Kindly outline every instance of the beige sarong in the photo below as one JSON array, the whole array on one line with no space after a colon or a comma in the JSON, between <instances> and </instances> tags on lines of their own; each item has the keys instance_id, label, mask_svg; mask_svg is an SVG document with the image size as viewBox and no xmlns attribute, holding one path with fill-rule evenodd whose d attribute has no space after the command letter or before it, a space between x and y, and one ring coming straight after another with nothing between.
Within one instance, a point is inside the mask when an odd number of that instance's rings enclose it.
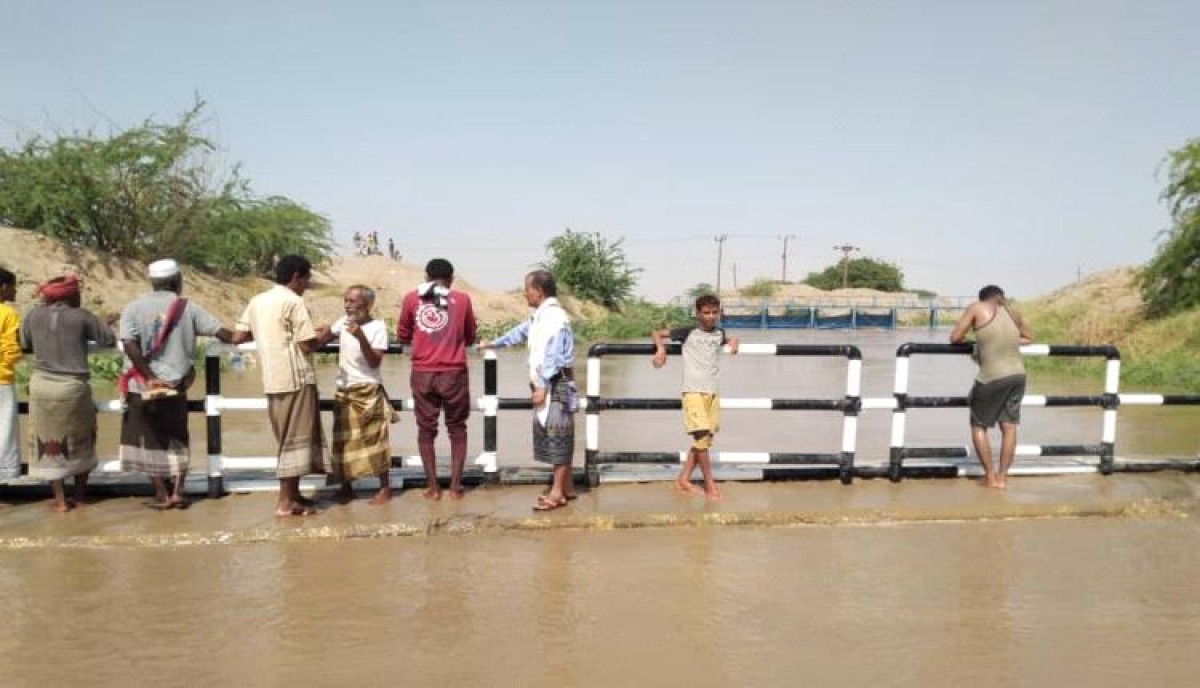
<instances>
[{"instance_id":1,"label":"beige sarong","mask_svg":"<svg viewBox=\"0 0 1200 688\"><path fill-rule=\"evenodd\" d=\"M89 472L97 466L95 447L97 432L97 419L89 382L82 377L50 373L35 369L30 381L30 419L33 438L29 473L31 478L53 481Z\"/></svg>"},{"instance_id":2,"label":"beige sarong","mask_svg":"<svg viewBox=\"0 0 1200 688\"><path fill-rule=\"evenodd\" d=\"M368 476L377 476L391 468L389 426L392 410L383 386L376 384L363 383L352 385L335 393L332 453L331 482L336 483Z\"/></svg>"},{"instance_id":3,"label":"beige sarong","mask_svg":"<svg viewBox=\"0 0 1200 688\"><path fill-rule=\"evenodd\" d=\"M324 443L319 413L319 400L316 385L305 385L299 391L267 394L269 419L279 446L278 462L276 474L280 478L300 477L309 474L321 474L325 472L323 457Z\"/></svg>"}]
</instances>

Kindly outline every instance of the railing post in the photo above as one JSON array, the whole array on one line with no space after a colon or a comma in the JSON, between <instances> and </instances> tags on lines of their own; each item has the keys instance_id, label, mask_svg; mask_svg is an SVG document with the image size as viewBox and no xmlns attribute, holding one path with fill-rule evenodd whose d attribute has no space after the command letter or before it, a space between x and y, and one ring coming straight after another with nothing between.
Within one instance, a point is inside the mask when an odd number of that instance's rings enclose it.
<instances>
[{"instance_id":1,"label":"railing post","mask_svg":"<svg viewBox=\"0 0 1200 688\"><path fill-rule=\"evenodd\" d=\"M601 358L606 348L604 344L597 344L589 348L586 371L587 376L586 389L587 407L585 411L585 476L589 487L597 487L599 483L599 467L598 463L599 445L600 384Z\"/></svg>"},{"instance_id":2,"label":"railing post","mask_svg":"<svg viewBox=\"0 0 1200 688\"><path fill-rule=\"evenodd\" d=\"M214 499L224 495L222 456L222 426L220 405L221 395L221 375L219 354L206 353L205 364L205 395L207 462L207 481L208 497Z\"/></svg>"},{"instance_id":3,"label":"railing post","mask_svg":"<svg viewBox=\"0 0 1200 688\"><path fill-rule=\"evenodd\" d=\"M853 479L853 468L856 449L857 417L861 409L861 386L862 358L860 350L856 347L850 345L847 349L847 381L845 402L843 435L839 468L839 478L842 484L849 485Z\"/></svg>"},{"instance_id":4,"label":"railing post","mask_svg":"<svg viewBox=\"0 0 1200 688\"><path fill-rule=\"evenodd\" d=\"M1105 385L1103 399L1103 419L1100 460L1100 471L1102 475L1110 475L1114 469L1115 438L1117 423L1117 413L1119 406L1120 358L1119 352L1114 348L1107 358Z\"/></svg>"},{"instance_id":5,"label":"railing post","mask_svg":"<svg viewBox=\"0 0 1200 688\"><path fill-rule=\"evenodd\" d=\"M893 482L900 482L902 475L908 380L909 370L909 348L907 344L898 347L895 368L894 389L895 407L893 413L889 452L889 462L888 477Z\"/></svg>"},{"instance_id":6,"label":"railing post","mask_svg":"<svg viewBox=\"0 0 1200 688\"><path fill-rule=\"evenodd\" d=\"M498 448L498 380L497 369L498 363L496 351L487 350L484 357L484 395L483 402L484 408L483 437L483 460L485 473L498 478L497 452Z\"/></svg>"}]
</instances>

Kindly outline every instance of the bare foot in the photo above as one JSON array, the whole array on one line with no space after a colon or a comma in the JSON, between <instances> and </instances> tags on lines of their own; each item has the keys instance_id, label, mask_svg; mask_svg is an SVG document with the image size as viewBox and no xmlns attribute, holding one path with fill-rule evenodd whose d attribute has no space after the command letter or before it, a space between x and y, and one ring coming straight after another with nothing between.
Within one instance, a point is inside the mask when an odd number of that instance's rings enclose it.
<instances>
[{"instance_id":1,"label":"bare foot","mask_svg":"<svg viewBox=\"0 0 1200 688\"><path fill-rule=\"evenodd\" d=\"M689 482L681 481L676 481L676 490L691 495L700 495L705 493L701 489Z\"/></svg>"},{"instance_id":2,"label":"bare foot","mask_svg":"<svg viewBox=\"0 0 1200 688\"><path fill-rule=\"evenodd\" d=\"M461 500L464 496L464 489L461 487L452 487L448 490L448 494L451 500Z\"/></svg>"},{"instance_id":3,"label":"bare foot","mask_svg":"<svg viewBox=\"0 0 1200 688\"><path fill-rule=\"evenodd\" d=\"M1006 489L1006 477L998 477L991 486L998 489Z\"/></svg>"},{"instance_id":4,"label":"bare foot","mask_svg":"<svg viewBox=\"0 0 1200 688\"><path fill-rule=\"evenodd\" d=\"M49 506L52 511L59 513L66 513L72 510L73 504L69 502L62 502L52 501Z\"/></svg>"},{"instance_id":5,"label":"bare foot","mask_svg":"<svg viewBox=\"0 0 1200 688\"><path fill-rule=\"evenodd\" d=\"M439 501L442 495L440 488L434 487L430 487L422 492L423 497L432 501Z\"/></svg>"},{"instance_id":6,"label":"bare foot","mask_svg":"<svg viewBox=\"0 0 1200 688\"><path fill-rule=\"evenodd\" d=\"M190 506L190 501L180 495L174 495L168 499L168 508L172 509L185 510Z\"/></svg>"},{"instance_id":7,"label":"bare foot","mask_svg":"<svg viewBox=\"0 0 1200 688\"><path fill-rule=\"evenodd\" d=\"M705 489L704 493L706 498L711 501L717 501L722 500L724 496L720 490L715 485Z\"/></svg>"},{"instance_id":8,"label":"bare foot","mask_svg":"<svg viewBox=\"0 0 1200 688\"><path fill-rule=\"evenodd\" d=\"M382 488L369 500L369 504L374 505L381 505L390 502L392 498L392 491L390 488L386 489Z\"/></svg>"}]
</instances>

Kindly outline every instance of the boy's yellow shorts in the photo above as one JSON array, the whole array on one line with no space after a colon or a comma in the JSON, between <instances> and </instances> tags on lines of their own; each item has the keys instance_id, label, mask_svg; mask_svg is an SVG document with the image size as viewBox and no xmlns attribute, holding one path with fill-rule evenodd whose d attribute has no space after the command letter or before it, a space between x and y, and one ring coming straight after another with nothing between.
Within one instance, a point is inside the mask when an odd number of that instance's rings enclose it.
<instances>
[{"instance_id":1,"label":"boy's yellow shorts","mask_svg":"<svg viewBox=\"0 0 1200 688\"><path fill-rule=\"evenodd\" d=\"M712 446L714 437L719 429L719 402L718 395L712 393L686 392L682 395L682 404L685 432L693 436L694 440L692 445L694 449L706 450ZM696 433L707 432L697 438Z\"/></svg>"}]
</instances>

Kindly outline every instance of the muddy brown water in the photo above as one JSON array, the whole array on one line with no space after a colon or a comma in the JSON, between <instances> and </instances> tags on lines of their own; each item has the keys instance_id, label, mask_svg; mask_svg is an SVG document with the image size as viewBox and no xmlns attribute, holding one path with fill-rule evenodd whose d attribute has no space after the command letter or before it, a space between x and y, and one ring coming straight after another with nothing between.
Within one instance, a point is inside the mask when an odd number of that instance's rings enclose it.
<instances>
[{"instance_id":1,"label":"muddy brown water","mask_svg":"<svg viewBox=\"0 0 1200 688\"><path fill-rule=\"evenodd\" d=\"M659 686L930 685L1019 686L1193 686L1199 674L1193 652L1200 646L1200 598L1193 573L1200 569L1200 523L1194 518L1162 519L1057 519L777 528L714 527L607 532L560 530L522 534L169 548L55 549L1 553L0 592L7 609L0 633L4 685L53 685L86 678L89 684L331 685L336 681L365 685Z\"/></svg>"}]
</instances>

